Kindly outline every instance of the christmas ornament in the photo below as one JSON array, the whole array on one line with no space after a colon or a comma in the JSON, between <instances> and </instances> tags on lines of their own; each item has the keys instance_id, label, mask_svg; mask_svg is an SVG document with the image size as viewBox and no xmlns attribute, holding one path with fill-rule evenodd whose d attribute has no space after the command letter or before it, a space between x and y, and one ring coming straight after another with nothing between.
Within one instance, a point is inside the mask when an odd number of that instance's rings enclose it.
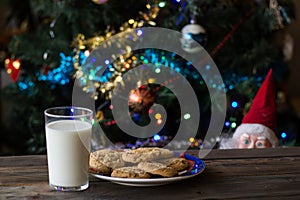
<instances>
[{"instance_id":1,"label":"christmas ornament","mask_svg":"<svg viewBox=\"0 0 300 200\"><path fill-rule=\"evenodd\" d=\"M13 81L14 82L16 82L18 79L19 75L21 71L21 61L18 59L15 60L11 58L7 58L6 60L5 58L5 65L7 73L8 73Z\"/></svg>"},{"instance_id":2,"label":"christmas ornament","mask_svg":"<svg viewBox=\"0 0 300 200\"><path fill-rule=\"evenodd\" d=\"M148 113L150 108L153 104L155 101L155 95L153 91L145 86L142 86L138 88L133 90L132 90L129 96L129 102L128 100L129 107L134 111L132 112L141 113Z\"/></svg>"},{"instance_id":3,"label":"christmas ornament","mask_svg":"<svg viewBox=\"0 0 300 200\"><path fill-rule=\"evenodd\" d=\"M105 3L109 0L92 0L93 3L100 5Z\"/></svg>"},{"instance_id":4,"label":"christmas ornament","mask_svg":"<svg viewBox=\"0 0 300 200\"><path fill-rule=\"evenodd\" d=\"M186 52L191 53L195 53L200 52L202 48L199 45L199 44L203 46L204 46L207 40L206 30L201 26L198 24L192 24L185 25L181 31L182 35L181 41L182 47Z\"/></svg>"},{"instance_id":5,"label":"christmas ornament","mask_svg":"<svg viewBox=\"0 0 300 200\"><path fill-rule=\"evenodd\" d=\"M185 7L190 10L189 11L191 15L190 18L190 24L187 25L183 27L181 31L182 35L181 42L182 47L186 52L191 53L196 53L201 52L202 48L199 44L203 46L205 45L207 39L206 30L200 25L196 23L197 16L201 15L202 11L201 10L197 5L197 0L193 0L188 2L189 6Z\"/></svg>"}]
</instances>

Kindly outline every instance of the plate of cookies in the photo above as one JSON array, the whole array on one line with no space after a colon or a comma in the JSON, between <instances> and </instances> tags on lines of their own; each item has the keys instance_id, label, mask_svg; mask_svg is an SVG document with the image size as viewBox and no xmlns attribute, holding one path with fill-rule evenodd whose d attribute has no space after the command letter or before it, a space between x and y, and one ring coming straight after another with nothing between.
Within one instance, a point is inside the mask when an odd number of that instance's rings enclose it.
<instances>
[{"instance_id":1,"label":"plate of cookies","mask_svg":"<svg viewBox=\"0 0 300 200\"><path fill-rule=\"evenodd\" d=\"M126 150L116 150L106 149L94 151L90 155L90 171L91 175L103 180L111 181L111 182L123 185L132 186L155 186L167 184L190 178L195 176L203 172L205 168L204 162L198 158L184 153L174 152L170 150L156 147L141 147L141 148Z\"/></svg>"}]
</instances>

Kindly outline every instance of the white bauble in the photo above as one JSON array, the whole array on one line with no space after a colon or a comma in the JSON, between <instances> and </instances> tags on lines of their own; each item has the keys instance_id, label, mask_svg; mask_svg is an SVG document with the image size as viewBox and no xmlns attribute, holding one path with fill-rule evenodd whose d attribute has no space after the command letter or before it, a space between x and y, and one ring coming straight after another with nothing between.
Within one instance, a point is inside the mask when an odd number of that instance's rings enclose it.
<instances>
[{"instance_id":1,"label":"white bauble","mask_svg":"<svg viewBox=\"0 0 300 200\"><path fill-rule=\"evenodd\" d=\"M204 28L198 24L189 24L185 26L184 26L181 31L182 35L181 41L181 45L184 50L189 53L195 53L199 52L203 49L202 45L204 45L207 39L206 32Z\"/></svg>"}]
</instances>

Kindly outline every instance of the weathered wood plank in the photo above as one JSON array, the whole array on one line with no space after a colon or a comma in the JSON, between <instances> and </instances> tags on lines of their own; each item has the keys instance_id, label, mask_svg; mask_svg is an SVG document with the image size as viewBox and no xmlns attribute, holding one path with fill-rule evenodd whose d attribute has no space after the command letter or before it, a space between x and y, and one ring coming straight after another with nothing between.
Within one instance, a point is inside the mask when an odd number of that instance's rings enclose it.
<instances>
[{"instance_id":1,"label":"weathered wood plank","mask_svg":"<svg viewBox=\"0 0 300 200\"><path fill-rule=\"evenodd\" d=\"M28 167L0 167L0 186L4 186L13 185L17 186L21 185L32 184L43 182L47 180L48 178L48 171L47 166L30 166Z\"/></svg>"},{"instance_id":2,"label":"weathered wood plank","mask_svg":"<svg viewBox=\"0 0 300 200\"><path fill-rule=\"evenodd\" d=\"M216 173L220 176L239 176L244 175L251 176L261 175L266 174L264 175L289 174L300 174L300 157L284 157L282 158L258 158L236 159L210 160L205 160L206 165L206 169L205 173Z\"/></svg>"},{"instance_id":3,"label":"weathered wood plank","mask_svg":"<svg viewBox=\"0 0 300 200\"><path fill-rule=\"evenodd\" d=\"M119 185L107 182L92 182L89 189L83 192L75 192L67 193L52 191L47 184L37 184L28 186L12 187L1 187L0 192L4 197L9 198L9 197L18 198L26 196L29 199L55 199L59 198L70 199L97 199L141 199L243 199L248 198L259 199L263 197L267 197L271 199L278 197L284 198L300 196L300 177L284 176L272 176L246 177L232 178L228 177L220 179L214 179L211 177L204 174L199 178L196 177L192 179L168 185L157 187L132 187Z\"/></svg>"},{"instance_id":4,"label":"weathered wood plank","mask_svg":"<svg viewBox=\"0 0 300 200\"><path fill-rule=\"evenodd\" d=\"M45 155L28 155L24 156L8 156L0 157L0 167L11 167L22 166L20 167L29 166L42 166L47 165L47 160Z\"/></svg>"}]
</instances>

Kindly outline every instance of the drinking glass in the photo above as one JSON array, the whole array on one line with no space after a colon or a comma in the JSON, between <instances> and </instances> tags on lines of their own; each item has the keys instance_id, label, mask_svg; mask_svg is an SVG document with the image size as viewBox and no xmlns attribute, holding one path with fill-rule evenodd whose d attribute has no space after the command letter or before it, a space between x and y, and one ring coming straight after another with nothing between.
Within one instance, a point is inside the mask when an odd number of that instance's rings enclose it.
<instances>
[{"instance_id":1,"label":"drinking glass","mask_svg":"<svg viewBox=\"0 0 300 200\"><path fill-rule=\"evenodd\" d=\"M92 130L93 112L86 108L66 106L67 107L57 107L46 109L44 112L45 119L46 141L47 150L48 168L49 182L50 186L57 190L64 191L79 191L87 189L89 186L89 161L90 145Z\"/></svg>"}]
</instances>

